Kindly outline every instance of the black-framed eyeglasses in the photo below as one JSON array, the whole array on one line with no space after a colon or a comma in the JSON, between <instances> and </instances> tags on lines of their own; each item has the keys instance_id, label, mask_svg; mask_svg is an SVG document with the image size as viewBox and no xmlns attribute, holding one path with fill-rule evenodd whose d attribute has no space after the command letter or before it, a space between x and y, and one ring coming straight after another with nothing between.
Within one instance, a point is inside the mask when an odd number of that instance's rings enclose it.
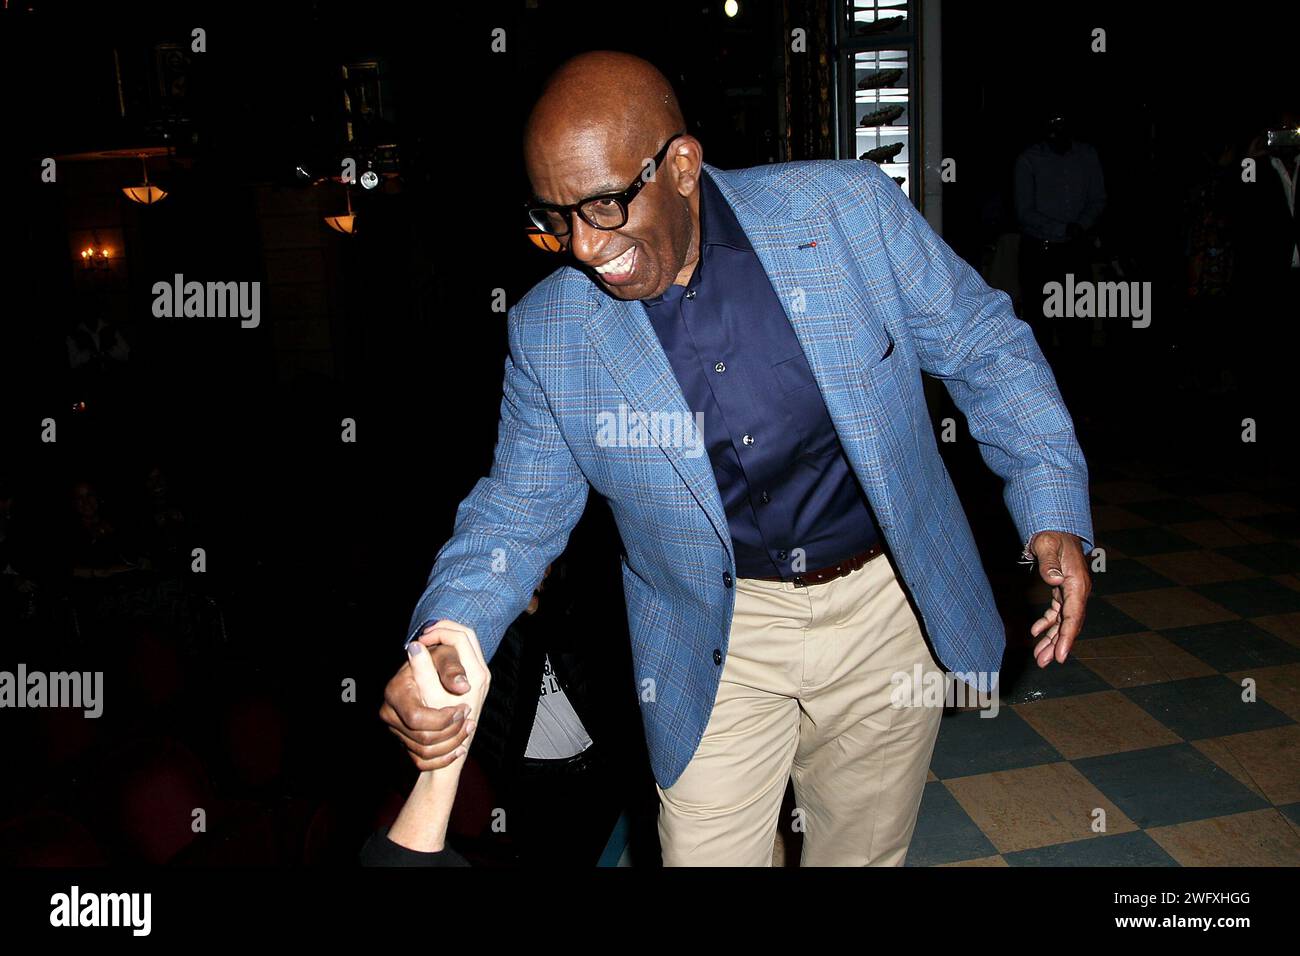
<instances>
[{"instance_id":1,"label":"black-framed eyeglasses","mask_svg":"<svg viewBox=\"0 0 1300 956\"><path fill-rule=\"evenodd\" d=\"M654 156L650 176L643 172L627 189L620 192L598 194L569 205L543 203L533 200L525 204L529 219L542 232L552 236L564 236L570 233L572 213L576 211L591 227L602 230L612 230L620 228L627 223L629 205L662 163L674 141L684 135L684 131L672 135Z\"/></svg>"}]
</instances>

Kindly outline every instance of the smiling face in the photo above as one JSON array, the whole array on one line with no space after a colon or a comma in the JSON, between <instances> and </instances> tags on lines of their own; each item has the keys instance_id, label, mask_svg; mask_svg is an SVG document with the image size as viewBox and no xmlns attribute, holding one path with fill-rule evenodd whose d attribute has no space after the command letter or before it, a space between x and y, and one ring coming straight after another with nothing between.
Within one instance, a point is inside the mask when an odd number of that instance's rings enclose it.
<instances>
[{"instance_id":1,"label":"smiling face","mask_svg":"<svg viewBox=\"0 0 1300 956\"><path fill-rule=\"evenodd\" d=\"M564 239L572 256L610 295L624 300L642 299L660 295L681 276L682 283L688 280L698 254L698 145L690 136L677 138L664 162L628 206L628 221L616 230L597 230L578 215L571 216L571 234ZM602 130L586 128L555 144L538 144L528 154L528 167L535 194L547 202L570 204L600 193L622 191L644 171L662 141L639 147L623 140L614 142Z\"/></svg>"},{"instance_id":2,"label":"smiling face","mask_svg":"<svg viewBox=\"0 0 1300 956\"><path fill-rule=\"evenodd\" d=\"M623 191L646 171L654 155L684 124L667 81L649 63L623 54L600 52L575 57L554 74L530 117L525 136L525 163L535 198L551 204L573 204L597 194ZM627 223L616 230L597 230L576 214L571 215L570 234L562 238L574 260L611 296L628 301L661 295L671 284L687 282L698 260L700 143L686 134L674 140L662 164L629 204ZM610 89L623 91L616 100L610 97Z\"/></svg>"}]
</instances>

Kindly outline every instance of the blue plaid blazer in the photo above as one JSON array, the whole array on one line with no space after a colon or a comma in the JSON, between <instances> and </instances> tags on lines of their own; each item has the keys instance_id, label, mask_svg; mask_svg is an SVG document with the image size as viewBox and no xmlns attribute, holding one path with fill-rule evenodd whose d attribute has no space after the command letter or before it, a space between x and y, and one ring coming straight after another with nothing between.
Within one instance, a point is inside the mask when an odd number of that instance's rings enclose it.
<instances>
[{"instance_id":1,"label":"blue plaid blazer","mask_svg":"<svg viewBox=\"0 0 1300 956\"><path fill-rule=\"evenodd\" d=\"M997 674L1006 636L967 520L941 457L923 393L922 371L942 381L963 413L987 465L1005 481L1004 499L1023 541L1039 530L1071 531L1092 544L1086 465L1054 378L1028 326L1014 315L1007 295L992 289L932 231L894 182L872 163L851 160L798 162L730 171L705 167L738 217L793 325L852 467L869 497L898 571L917 606L932 647L949 672ZM709 721L728 644L736 573L726 518L708 454L689 454L679 441L613 443L600 439L601 425L623 405L634 412L692 414L641 303L615 300L573 266L560 267L508 311L508 351L495 462L458 508L453 534L439 552L406 639L428 621L447 618L473 628L490 658L508 625L523 611L546 566L561 553L587 502L589 486L608 499L625 547L622 571L636 680L653 769L660 786L671 787L691 759Z\"/></svg>"}]
</instances>

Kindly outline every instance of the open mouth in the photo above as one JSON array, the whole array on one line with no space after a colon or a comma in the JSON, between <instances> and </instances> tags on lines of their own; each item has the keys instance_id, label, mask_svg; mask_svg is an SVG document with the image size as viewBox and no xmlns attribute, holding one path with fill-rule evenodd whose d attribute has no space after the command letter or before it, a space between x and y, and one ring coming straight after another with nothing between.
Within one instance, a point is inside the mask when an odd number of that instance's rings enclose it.
<instances>
[{"instance_id":1,"label":"open mouth","mask_svg":"<svg viewBox=\"0 0 1300 956\"><path fill-rule=\"evenodd\" d=\"M616 258L594 268L604 281L613 284L620 284L630 279L636 267L637 254L635 246L630 246L627 250Z\"/></svg>"}]
</instances>

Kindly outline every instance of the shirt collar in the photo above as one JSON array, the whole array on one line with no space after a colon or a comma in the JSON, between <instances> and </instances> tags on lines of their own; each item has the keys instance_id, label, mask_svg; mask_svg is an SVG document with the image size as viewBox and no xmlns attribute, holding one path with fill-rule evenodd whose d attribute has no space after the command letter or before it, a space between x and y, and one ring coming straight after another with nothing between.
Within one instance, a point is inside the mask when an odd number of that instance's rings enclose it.
<instances>
[{"instance_id":1,"label":"shirt collar","mask_svg":"<svg viewBox=\"0 0 1300 956\"><path fill-rule=\"evenodd\" d=\"M697 288L701 283L709 248L717 245L752 253L752 247L733 211L708 173L701 168L700 179L700 212L701 252L691 279L685 287L673 285L662 295L643 300L647 306L656 306L662 303L674 301L688 291Z\"/></svg>"},{"instance_id":2,"label":"shirt collar","mask_svg":"<svg viewBox=\"0 0 1300 956\"><path fill-rule=\"evenodd\" d=\"M707 172L701 168L701 246L722 245L744 251L752 251L752 247L732 210L719 189Z\"/></svg>"}]
</instances>

